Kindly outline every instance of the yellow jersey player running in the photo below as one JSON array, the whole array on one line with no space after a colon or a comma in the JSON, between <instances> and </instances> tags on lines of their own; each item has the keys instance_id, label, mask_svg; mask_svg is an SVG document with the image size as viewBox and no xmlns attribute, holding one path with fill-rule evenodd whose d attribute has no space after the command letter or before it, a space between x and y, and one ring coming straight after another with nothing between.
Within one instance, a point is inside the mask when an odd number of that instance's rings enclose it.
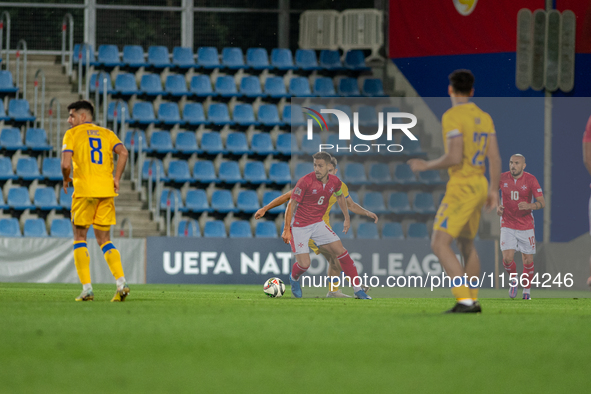
<instances>
[{"instance_id":1,"label":"yellow jersey player running","mask_svg":"<svg viewBox=\"0 0 591 394\"><path fill-rule=\"evenodd\" d=\"M63 188L66 193L70 182L71 162L73 162L73 180L74 192L72 197L71 218L74 234L74 259L77 272L83 287L82 292L75 301L90 301L94 300L90 274L90 260L87 247L86 238L89 226L93 225L96 239L102 250L111 272L116 280L117 290L111 302L124 301L130 290L125 280L120 253L110 241L109 227L116 224L114 197L118 195L119 183L127 162L128 152L114 132L93 124L94 108L90 102L82 100L73 103L68 106L69 113L68 122L72 128L67 131L63 139L62 160ZM119 156L114 177L113 151Z\"/></svg>"},{"instance_id":2,"label":"yellow jersey player running","mask_svg":"<svg viewBox=\"0 0 591 394\"><path fill-rule=\"evenodd\" d=\"M477 300L478 288L468 288L469 279L474 276L480 277L480 262L473 242L478 230L482 207L486 206L489 210L496 209L499 201L498 188L501 164L494 126L490 115L468 100L474 93L473 85L475 76L468 70L455 70L449 77L450 83L448 90L453 106L443 115L442 122L445 155L435 160L410 159L408 163L413 171L417 172L447 168L449 175L446 192L435 218L431 243L432 249L447 273L452 279L452 291L458 303L447 313L474 313L481 312L481 306ZM455 238L465 263L465 268L461 265L451 247L451 243ZM490 186L484 174L486 157L489 161Z\"/></svg>"},{"instance_id":3,"label":"yellow jersey player running","mask_svg":"<svg viewBox=\"0 0 591 394\"><path fill-rule=\"evenodd\" d=\"M309 239L309 248L317 255L321 253L325 257L329 264L328 271L328 275L330 278L339 276L342 270L339 261L326 250L321 247L323 246L318 247L312 239ZM345 198L348 198L347 202L347 206L350 211L357 214L371 217L377 224L378 218L375 213L365 209L353 201L349 196L347 185L341 181L341 189ZM255 213L255 219L259 219L263 217L267 211L283 204L290 200L292 191L291 190L286 193L278 197L262 208ZM340 282L335 278L333 283L331 283L327 294L327 298L350 298L352 297L343 293L336 284ZM333 206L338 201L334 195L329 199L329 203L322 220L330 227L330 212ZM336 158L332 157L331 162L328 166L328 174L336 176L338 171ZM367 292L370 288L362 286L363 290Z\"/></svg>"}]
</instances>

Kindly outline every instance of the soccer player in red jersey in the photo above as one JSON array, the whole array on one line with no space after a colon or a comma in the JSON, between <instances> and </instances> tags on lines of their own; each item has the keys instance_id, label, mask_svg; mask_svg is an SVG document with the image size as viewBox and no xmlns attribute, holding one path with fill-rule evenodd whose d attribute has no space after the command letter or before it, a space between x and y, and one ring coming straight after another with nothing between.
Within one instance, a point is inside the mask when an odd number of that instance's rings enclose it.
<instances>
[{"instance_id":1,"label":"soccer player in red jersey","mask_svg":"<svg viewBox=\"0 0 591 394\"><path fill-rule=\"evenodd\" d=\"M510 158L510 171L501 174L499 185L501 192L501 204L497 208L497 213L501 218L501 248L503 256L503 265L509 275L513 274L510 284L509 294L511 298L515 298L520 281L517 278L516 265L514 261L514 254L516 250L521 251L524 268L523 274L527 280L527 284L523 290L523 299L531 299L530 292L534 269L533 255L536 249L535 240L533 210L542 209L545 205L545 200L540 186L535 176L524 171L526 165L524 155L516 154Z\"/></svg>"},{"instance_id":2,"label":"soccer player in red jersey","mask_svg":"<svg viewBox=\"0 0 591 394\"><path fill-rule=\"evenodd\" d=\"M359 275L352 259L336 234L323 220L330 198L334 194L345 218L343 232L348 232L350 225L350 220L345 197L341 189L342 182L338 177L329 174L329 166L331 162L332 156L325 152L319 152L313 155L314 163L314 172L306 175L299 180L294 188L286 210L284 229L282 237L285 243L290 243L292 251L295 255L296 261L293 265L289 280L290 280L292 294L297 298L302 298L302 291L299 279L310 266L309 247L309 240L312 239L318 247L322 246L324 250L337 258L345 275L350 278L353 285L356 298L363 299L371 299L360 286L360 279L355 280Z\"/></svg>"},{"instance_id":3,"label":"soccer player in red jersey","mask_svg":"<svg viewBox=\"0 0 591 394\"><path fill-rule=\"evenodd\" d=\"M583 160L587 170L591 176L591 116L587 123L583 138ZM590 197L589 206L590 235L591 233L591 199ZM587 285L591 286L591 275L587 281ZM591 257L590 259L590 266L591 264Z\"/></svg>"}]
</instances>

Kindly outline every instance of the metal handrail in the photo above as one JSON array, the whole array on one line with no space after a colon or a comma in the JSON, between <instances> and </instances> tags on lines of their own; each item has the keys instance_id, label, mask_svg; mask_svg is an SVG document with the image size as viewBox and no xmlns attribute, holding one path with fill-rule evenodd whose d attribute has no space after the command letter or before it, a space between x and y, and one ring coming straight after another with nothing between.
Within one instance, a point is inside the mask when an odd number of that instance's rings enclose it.
<instances>
[{"instance_id":1,"label":"metal handrail","mask_svg":"<svg viewBox=\"0 0 591 394\"><path fill-rule=\"evenodd\" d=\"M132 221L127 218L124 218L121 223L119 232L119 236L122 237L124 236L124 228L125 224L128 224L128 238L131 239L132 237L133 227L131 222Z\"/></svg>"},{"instance_id":2,"label":"metal handrail","mask_svg":"<svg viewBox=\"0 0 591 394\"><path fill-rule=\"evenodd\" d=\"M59 154L60 140L59 142L60 134L60 129L59 125L60 119L60 112L61 106L59 100L54 96L49 103L49 113L48 111L49 119L49 137L51 142L51 136L53 132L53 104L55 101L57 110L57 115L56 120L57 120L54 151L56 152L56 158ZM49 155L52 156L51 151L50 151Z\"/></svg>"},{"instance_id":3,"label":"metal handrail","mask_svg":"<svg viewBox=\"0 0 591 394\"><path fill-rule=\"evenodd\" d=\"M97 120L99 119L100 109L100 88L99 90L100 82L100 77L103 75L109 75L104 71L102 71L98 73L95 79L95 111ZM108 81L106 76L103 80L103 90L107 92L107 87ZM106 127L106 124L102 127ZM105 103L102 104L105 105Z\"/></svg>"},{"instance_id":4,"label":"metal handrail","mask_svg":"<svg viewBox=\"0 0 591 394\"><path fill-rule=\"evenodd\" d=\"M43 69L38 69L35 74L34 79L34 111L36 119L35 123L36 122L39 128L45 128L44 120L45 118L45 103L46 99L45 90L45 74ZM38 101L38 77L40 73L42 78L41 81L42 96L41 103L41 117L40 117L37 109Z\"/></svg>"},{"instance_id":5,"label":"metal handrail","mask_svg":"<svg viewBox=\"0 0 591 394\"><path fill-rule=\"evenodd\" d=\"M174 233L176 238L178 235L178 223L180 218L179 215L179 196L174 191L177 189L171 189L168 194L167 197L166 221L166 237L170 237L171 216L170 197L172 193L174 196L175 207L174 208L174 214L175 228Z\"/></svg>"},{"instance_id":6,"label":"metal handrail","mask_svg":"<svg viewBox=\"0 0 591 394\"><path fill-rule=\"evenodd\" d=\"M82 57L82 49L84 48L85 55L86 59L86 77L85 84L84 97L87 101L89 99L90 77L90 51L91 49L89 44L85 42L80 47L78 55L78 94L82 94L82 76L83 72Z\"/></svg>"},{"instance_id":7,"label":"metal handrail","mask_svg":"<svg viewBox=\"0 0 591 394\"><path fill-rule=\"evenodd\" d=\"M68 60L66 72L68 76L72 76L73 60L74 24L73 16L69 13L65 13L62 23L62 41L61 62L62 66L66 65L65 56L66 58L66 38L68 23L69 21L69 60Z\"/></svg>"},{"instance_id":8,"label":"metal handrail","mask_svg":"<svg viewBox=\"0 0 591 394\"><path fill-rule=\"evenodd\" d=\"M138 167L137 182L135 182L135 190L137 191L140 189L141 181L142 155L143 142L143 138L140 130L136 130L136 131L132 133L130 144L131 144L130 161L131 162L130 179L133 185L135 178L135 145L135 141L136 133L138 136L137 140L138 142Z\"/></svg>"},{"instance_id":9,"label":"metal handrail","mask_svg":"<svg viewBox=\"0 0 591 394\"><path fill-rule=\"evenodd\" d=\"M26 88L27 66L27 45L25 39L20 39L17 44L16 51L16 87L19 88L19 82L20 60L20 51L22 47L24 56L23 77L23 89L22 87L23 95L23 99L26 99ZM20 88L16 93L16 99L19 99L19 94Z\"/></svg>"},{"instance_id":10,"label":"metal handrail","mask_svg":"<svg viewBox=\"0 0 591 394\"><path fill-rule=\"evenodd\" d=\"M114 107L114 111L113 132L120 137L120 141L124 141L125 137L124 133L126 132L126 126L127 126L125 122L126 118L126 107L122 104L121 107L121 129L118 135L118 108L119 103L123 103L125 103L120 99L116 99Z\"/></svg>"},{"instance_id":11,"label":"metal handrail","mask_svg":"<svg viewBox=\"0 0 591 394\"><path fill-rule=\"evenodd\" d=\"M162 187L160 173L159 169L157 166L156 175L156 181L155 194L156 198L155 207L154 213L155 211L154 219L159 221L160 217L160 200ZM151 161L149 168L151 169L153 165L154 161Z\"/></svg>"},{"instance_id":12,"label":"metal handrail","mask_svg":"<svg viewBox=\"0 0 591 394\"><path fill-rule=\"evenodd\" d=\"M4 23L6 19L6 31L7 29L6 38L6 63L5 70L9 71L9 58L10 38L11 20L10 15L8 11L4 11L0 17L0 59L4 60L3 59L2 48L3 50L3 39Z\"/></svg>"},{"instance_id":13,"label":"metal handrail","mask_svg":"<svg viewBox=\"0 0 591 394\"><path fill-rule=\"evenodd\" d=\"M104 77L103 82L103 127L107 128L108 116L108 88L107 90L108 79ZM99 112L97 109L97 119L99 115Z\"/></svg>"},{"instance_id":14,"label":"metal handrail","mask_svg":"<svg viewBox=\"0 0 591 394\"><path fill-rule=\"evenodd\" d=\"M189 226L190 224L193 231L193 235L197 234L197 223L194 219L190 219L186 221L184 231L183 229L183 233L184 237L188 237L188 232ZM177 226L178 228L178 224L177 222Z\"/></svg>"}]
</instances>

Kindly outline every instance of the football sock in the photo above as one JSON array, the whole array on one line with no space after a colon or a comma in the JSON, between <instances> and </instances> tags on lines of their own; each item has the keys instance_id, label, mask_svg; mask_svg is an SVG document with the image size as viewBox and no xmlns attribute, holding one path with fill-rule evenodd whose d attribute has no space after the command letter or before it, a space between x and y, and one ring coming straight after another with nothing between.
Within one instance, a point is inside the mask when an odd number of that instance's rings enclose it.
<instances>
[{"instance_id":1,"label":"football sock","mask_svg":"<svg viewBox=\"0 0 591 394\"><path fill-rule=\"evenodd\" d=\"M123 287L126 283L125 277L122 276L116 280L116 284L118 289Z\"/></svg>"},{"instance_id":2,"label":"football sock","mask_svg":"<svg viewBox=\"0 0 591 394\"><path fill-rule=\"evenodd\" d=\"M524 264L524 275L527 279L527 286L524 287L529 290L531 287L531 280L533 280L534 270L534 263L532 262L531 264L527 265Z\"/></svg>"},{"instance_id":3,"label":"football sock","mask_svg":"<svg viewBox=\"0 0 591 394\"><path fill-rule=\"evenodd\" d=\"M120 252L114 246L110 240L101 246L104 256L109 266L110 270L112 274L116 279L120 278L124 276L121 260Z\"/></svg>"},{"instance_id":4,"label":"football sock","mask_svg":"<svg viewBox=\"0 0 591 394\"><path fill-rule=\"evenodd\" d=\"M339 285L340 279L337 277L332 277L331 280L331 282L329 286L329 291L331 292L335 292L339 290Z\"/></svg>"},{"instance_id":5,"label":"football sock","mask_svg":"<svg viewBox=\"0 0 591 394\"><path fill-rule=\"evenodd\" d=\"M478 299L478 294L479 290L478 287L474 287L470 286L470 294L473 301L477 301Z\"/></svg>"},{"instance_id":6,"label":"football sock","mask_svg":"<svg viewBox=\"0 0 591 394\"><path fill-rule=\"evenodd\" d=\"M524 288L523 290L523 294L530 294L531 289L529 288Z\"/></svg>"},{"instance_id":7,"label":"football sock","mask_svg":"<svg viewBox=\"0 0 591 394\"><path fill-rule=\"evenodd\" d=\"M76 268L80 281L83 285L92 283L91 282L90 270L89 266L90 262L90 258L88 252L87 245L86 241L75 241L73 246L74 250L74 260Z\"/></svg>"},{"instance_id":8,"label":"football sock","mask_svg":"<svg viewBox=\"0 0 591 394\"><path fill-rule=\"evenodd\" d=\"M452 286L453 286L451 290L458 303L463 304L469 306L473 305L473 302L471 294L471 289L465 284L464 278L461 278L461 282L458 285L452 281Z\"/></svg>"},{"instance_id":9,"label":"football sock","mask_svg":"<svg viewBox=\"0 0 591 394\"><path fill-rule=\"evenodd\" d=\"M516 274L517 273L516 269L516 265L514 261L513 261L508 265L507 266L503 260L503 265L507 273L511 274L512 273Z\"/></svg>"},{"instance_id":10,"label":"football sock","mask_svg":"<svg viewBox=\"0 0 591 394\"><path fill-rule=\"evenodd\" d=\"M83 285L83 291L92 291L92 287L91 283L88 283Z\"/></svg>"},{"instance_id":11,"label":"football sock","mask_svg":"<svg viewBox=\"0 0 591 394\"><path fill-rule=\"evenodd\" d=\"M350 278L351 283L354 287L355 291L360 290L360 287L354 285L361 285L360 280L355 281L354 278L358 276L358 272L355 265L353 261L346 250L343 254L337 257L341 265L342 271L344 272L345 276Z\"/></svg>"},{"instance_id":12,"label":"football sock","mask_svg":"<svg viewBox=\"0 0 591 394\"><path fill-rule=\"evenodd\" d=\"M307 271L308 268L303 268L296 262L295 262L292 267L292 271L291 275L292 279L297 280L295 281L299 280L300 276Z\"/></svg>"}]
</instances>

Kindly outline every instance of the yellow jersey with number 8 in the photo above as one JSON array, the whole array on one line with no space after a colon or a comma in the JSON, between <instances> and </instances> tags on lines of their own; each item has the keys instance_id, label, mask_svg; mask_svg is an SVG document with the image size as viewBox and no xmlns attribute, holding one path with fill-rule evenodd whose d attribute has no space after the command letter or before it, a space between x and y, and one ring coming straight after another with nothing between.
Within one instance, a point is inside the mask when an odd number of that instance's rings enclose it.
<instances>
[{"instance_id":1,"label":"yellow jersey with number 8","mask_svg":"<svg viewBox=\"0 0 591 394\"><path fill-rule=\"evenodd\" d=\"M69 129L64 135L62 152L72 152L74 197L92 197L96 198L117 196L114 190L113 173L114 169L113 158L113 151L117 145L122 143L113 131L90 123L85 123Z\"/></svg>"},{"instance_id":2,"label":"yellow jersey with number 8","mask_svg":"<svg viewBox=\"0 0 591 394\"><path fill-rule=\"evenodd\" d=\"M451 138L463 138L463 157L461 163L448 169L450 180L457 180L470 177L477 175L484 175L485 171L485 161L487 154L490 137L495 134L494 124L489 114L481 110L478 106L473 103L468 103L455 106L445 112L442 118L443 139L446 153L447 153L447 140Z\"/></svg>"}]
</instances>

